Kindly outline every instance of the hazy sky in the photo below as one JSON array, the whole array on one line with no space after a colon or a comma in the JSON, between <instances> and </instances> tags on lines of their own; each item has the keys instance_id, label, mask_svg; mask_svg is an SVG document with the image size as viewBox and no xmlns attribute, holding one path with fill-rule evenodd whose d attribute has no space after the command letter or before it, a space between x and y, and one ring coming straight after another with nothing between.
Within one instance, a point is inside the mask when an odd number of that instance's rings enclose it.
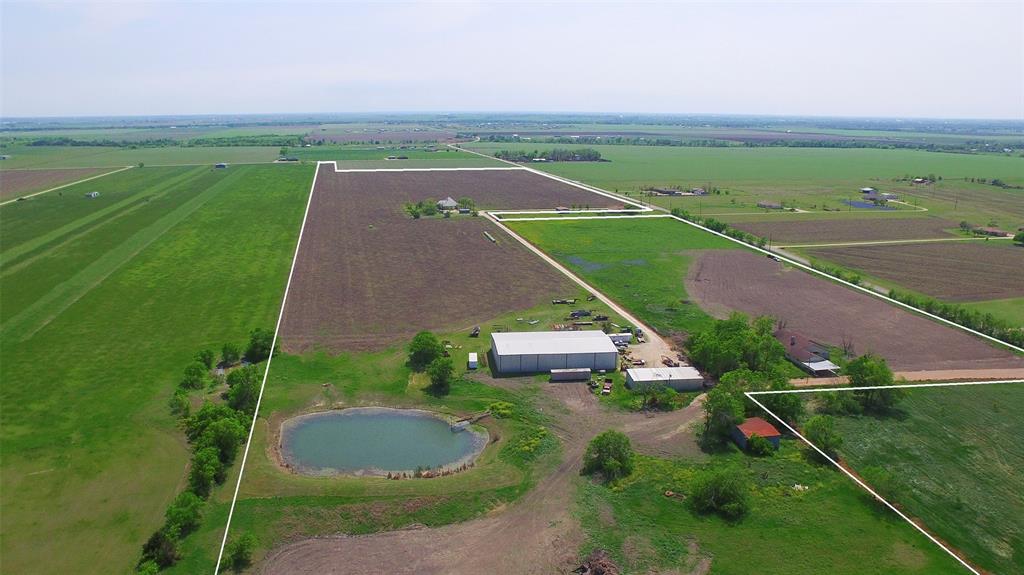
<instances>
[{"instance_id":1,"label":"hazy sky","mask_svg":"<svg viewBox=\"0 0 1024 575\"><path fill-rule=\"evenodd\" d=\"M23 3L1 0L0 11L1 115L8 116L414 111L547 111L1005 118L1024 118L1024 2L812 2L544 3L540 2L380 3Z\"/></svg>"}]
</instances>

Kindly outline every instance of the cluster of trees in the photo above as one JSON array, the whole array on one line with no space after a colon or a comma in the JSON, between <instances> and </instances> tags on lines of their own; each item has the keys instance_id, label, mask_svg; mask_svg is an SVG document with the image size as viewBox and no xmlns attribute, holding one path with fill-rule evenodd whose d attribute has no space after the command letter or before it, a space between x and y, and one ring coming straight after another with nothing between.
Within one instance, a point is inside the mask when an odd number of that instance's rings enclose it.
<instances>
[{"instance_id":1,"label":"cluster of trees","mask_svg":"<svg viewBox=\"0 0 1024 575\"><path fill-rule=\"evenodd\" d=\"M673 208L671 211L672 215L703 226L716 232L721 233L745 243L759 247L764 247L768 241L764 238L732 227L726 223L712 218L702 218L694 215L682 208Z\"/></svg>"},{"instance_id":2,"label":"cluster of trees","mask_svg":"<svg viewBox=\"0 0 1024 575\"><path fill-rule=\"evenodd\" d=\"M414 219L418 219L423 216L436 216L440 211L437 206L437 201L433 199L426 199L415 203L408 202L404 206L404 210ZM475 201L468 197L464 197L457 200L458 207L468 209L472 212L472 215L477 215ZM445 211L445 217L450 216L449 212Z\"/></svg>"},{"instance_id":3,"label":"cluster of trees","mask_svg":"<svg viewBox=\"0 0 1024 575\"><path fill-rule=\"evenodd\" d=\"M728 319L716 321L709 329L695 333L687 340L686 345L690 359L698 367L710 376L718 378L731 371L743 369L753 372L767 372L785 360L785 347L774 337L775 323L773 318L766 316L759 317L751 322L747 316L741 313L733 313Z\"/></svg>"},{"instance_id":4,"label":"cluster of trees","mask_svg":"<svg viewBox=\"0 0 1024 575\"><path fill-rule=\"evenodd\" d=\"M818 261L812 260L810 265L813 269L817 270L836 278L850 283L856 285L860 285L862 278L858 273L846 270L842 268L822 263Z\"/></svg>"},{"instance_id":5,"label":"cluster of trees","mask_svg":"<svg viewBox=\"0 0 1024 575\"><path fill-rule=\"evenodd\" d=\"M889 297L893 299L921 310L930 313L1014 345L1019 346L1024 346L1024 329L1013 326L992 314L968 308L958 304L942 302L931 297L904 292L895 289L889 291ZM1015 239L1024 244L1024 234L1018 234Z\"/></svg>"},{"instance_id":6,"label":"cluster of trees","mask_svg":"<svg viewBox=\"0 0 1024 575\"><path fill-rule=\"evenodd\" d=\"M211 376L216 356L212 350L204 349L198 352L191 364L187 366L170 403L171 411L177 415L192 449L192 459L189 472L187 489L176 497L166 512L164 525L151 535L143 547L137 571L141 573L155 573L174 564L179 558L178 546L182 539L199 527L205 500L215 486L223 482L247 434L258 401L262 372L257 364L269 358L276 350L273 345L273 331L255 328L250 334L250 340L243 354L238 345L230 343L223 345L219 367L232 368L223 378L229 388L222 396L224 403L205 402L194 414L190 411L189 391L204 389L208 384L220 381ZM226 551L228 565L240 569L247 565L255 542L250 534L234 540ZM238 366L243 357L246 363Z\"/></svg>"},{"instance_id":7,"label":"cluster of trees","mask_svg":"<svg viewBox=\"0 0 1024 575\"><path fill-rule=\"evenodd\" d=\"M624 136L593 136L581 135L577 137L559 136L532 138L532 142L563 144L608 145L655 146L690 147L727 147L737 145L734 143L722 140L704 139L691 139L655 138ZM523 140L516 136L490 134L481 137L481 141L490 142L519 142Z\"/></svg>"},{"instance_id":8,"label":"cluster of trees","mask_svg":"<svg viewBox=\"0 0 1024 575\"><path fill-rule=\"evenodd\" d=\"M535 149L531 152L519 151L501 150L495 153L495 157L504 160L518 162L529 162L536 158L541 158L547 161L560 162L585 161L603 161L600 152L592 148L568 149L553 148L553 149L540 151Z\"/></svg>"},{"instance_id":9,"label":"cluster of trees","mask_svg":"<svg viewBox=\"0 0 1024 575\"><path fill-rule=\"evenodd\" d=\"M581 472L588 475L599 474L607 481L613 481L629 475L634 471L634 455L629 438L623 433L613 430L607 430L594 437L588 445L583 460L583 466Z\"/></svg>"},{"instance_id":10,"label":"cluster of trees","mask_svg":"<svg viewBox=\"0 0 1024 575\"><path fill-rule=\"evenodd\" d=\"M695 511L702 514L717 514L730 521L736 521L748 514L751 506L750 501L750 483L743 471L735 467L717 468L698 473L691 485L688 497L688 502Z\"/></svg>"},{"instance_id":11,"label":"cluster of trees","mask_svg":"<svg viewBox=\"0 0 1024 575\"><path fill-rule=\"evenodd\" d=\"M1007 184L1006 182L998 178L991 179L985 178L969 178L965 177L963 180L975 183L987 184L1005 189L1024 189L1024 186Z\"/></svg>"},{"instance_id":12,"label":"cluster of trees","mask_svg":"<svg viewBox=\"0 0 1024 575\"><path fill-rule=\"evenodd\" d=\"M427 391L437 395L445 395L449 393L455 370L451 358L445 356L443 344L434 334L428 331L422 331L415 336L408 346L408 366L416 371L425 372L431 381Z\"/></svg>"}]
</instances>

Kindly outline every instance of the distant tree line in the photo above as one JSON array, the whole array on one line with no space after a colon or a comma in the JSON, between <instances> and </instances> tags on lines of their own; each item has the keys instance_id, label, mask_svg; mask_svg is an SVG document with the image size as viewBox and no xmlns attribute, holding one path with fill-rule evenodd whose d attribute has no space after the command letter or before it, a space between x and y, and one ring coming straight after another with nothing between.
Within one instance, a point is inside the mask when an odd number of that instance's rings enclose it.
<instances>
[{"instance_id":1,"label":"distant tree line","mask_svg":"<svg viewBox=\"0 0 1024 575\"><path fill-rule=\"evenodd\" d=\"M186 368L170 401L170 409L178 418L193 452L186 490L179 494L167 509L163 526L151 535L144 545L137 569L139 573L153 574L174 564L180 559L178 547L181 541L200 526L205 502L214 487L224 482L228 471L248 433L258 400L263 371L258 365L277 351L273 343L273 330L254 329L244 353L235 343L226 343L222 348L219 363L214 364L218 356L210 349L200 350ZM248 565L255 540L249 533L232 541L226 551L227 565L238 570ZM200 409L192 413L189 391L218 387L226 383L227 389L221 396L223 403L205 401ZM213 374L216 367L219 375Z\"/></svg>"},{"instance_id":2,"label":"distant tree line","mask_svg":"<svg viewBox=\"0 0 1024 575\"><path fill-rule=\"evenodd\" d=\"M126 148L192 147L280 146L302 146L304 136L298 135L289 136L268 134L269 135L238 136L215 138L202 137L185 140L178 140L167 138L160 138L136 140L103 138L99 139L80 139L63 136L52 136L40 137L22 142L29 146L109 147Z\"/></svg>"},{"instance_id":3,"label":"distant tree line","mask_svg":"<svg viewBox=\"0 0 1024 575\"><path fill-rule=\"evenodd\" d=\"M517 162L528 162L536 158L540 158L547 161L558 162L589 161L589 162L602 161L600 152L592 148L568 149L555 148L548 150L534 150L531 152L522 151L500 150L493 155L499 159Z\"/></svg>"}]
</instances>

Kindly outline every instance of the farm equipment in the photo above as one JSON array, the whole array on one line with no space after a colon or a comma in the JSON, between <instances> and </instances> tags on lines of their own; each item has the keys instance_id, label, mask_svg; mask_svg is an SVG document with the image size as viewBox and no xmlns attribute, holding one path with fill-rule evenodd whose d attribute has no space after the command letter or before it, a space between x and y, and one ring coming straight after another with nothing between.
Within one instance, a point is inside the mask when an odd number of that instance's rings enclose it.
<instances>
[{"instance_id":1,"label":"farm equipment","mask_svg":"<svg viewBox=\"0 0 1024 575\"><path fill-rule=\"evenodd\" d=\"M612 383L605 383L602 388L601 395L608 395L611 393L612 389Z\"/></svg>"},{"instance_id":2,"label":"farm equipment","mask_svg":"<svg viewBox=\"0 0 1024 575\"><path fill-rule=\"evenodd\" d=\"M593 319L596 321L606 321L610 318L609 317L605 315L595 315Z\"/></svg>"},{"instance_id":3,"label":"farm equipment","mask_svg":"<svg viewBox=\"0 0 1024 575\"><path fill-rule=\"evenodd\" d=\"M664 365L668 367L678 367L679 363L666 355L662 355L661 360Z\"/></svg>"},{"instance_id":4,"label":"farm equipment","mask_svg":"<svg viewBox=\"0 0 1024 575\"><path fill-rule=\"evenodd\" d=\"M469 336L474 338L479 337L481 331L479 326L474 326Z\"/></svg>"},{"instance_id":5,"label":"farm equipment","mask_svg":"<svg viewBox=\"0 0 1024 575\"><path fill-rule=\"evenodd\" d=\"M645 360L641 359L635 359L631 362L634 367L641 367L645 365Z\"/></svg>"},{"instance_id":6,"label":"farm equipment","mask_svg":"<svg viewBox=\"0 0 1024 575\"><path fill-rule=\"evenodd\" d=\"M565 304L566 305L574 305L578 301L575 298L571 299L553 299L552 302L553 305Z\"/></svg>"},{"instance_id":7,"label":"farm equipment","mask_svg":"<svg viewBox=\"0 0 1024 575\"><path fill-rule=\"evenodd\" d=\"M596 298L596 296L592 294L589 294L586 299L588 301L594 301Z\"/></svg>"}]
</instances>

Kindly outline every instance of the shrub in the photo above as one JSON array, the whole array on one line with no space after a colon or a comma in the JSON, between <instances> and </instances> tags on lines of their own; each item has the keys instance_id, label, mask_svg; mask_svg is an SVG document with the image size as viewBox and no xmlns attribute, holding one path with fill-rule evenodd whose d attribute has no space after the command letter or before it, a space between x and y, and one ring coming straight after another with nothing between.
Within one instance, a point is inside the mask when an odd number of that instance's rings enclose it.
<instances>
[{"instance_id":1,"label":"shrub","mask_svg":"<svg viewBox=\"0 0 1024 575\"><path fill-rule=\"evenodd\" d=\"M161 568L166 568L174 564L179 558L176 543L177 542L162 529L152 534L143 547L143 556L141 564L151 561Z\"/></svg>"},{"instance_id":2,"label":"shrub","mask_svg":"<svg viewBox=\"0 0 1024 575\"><path fill-rule=\"evenodd\" d=\"M213 351L209 349L204 349L196 353L195 360L203 364L206 368L208 370L212 369L214 363L215 355Z\"/></svg>"},{"instance_id":3,"label":"shrub","mask_svg":"<svg viewBox=\"0 0 1024 575\"><path fill-rule=\"evenodd\" d=\"M191 490L201 497L208 496L213 486L223 474L223 468L217 450L212 446L196 451L193 457L189 477L189 483Z\"/></svg>"},{"instance_id":4,"label":"shrub","mask_svg":"<svg viewBox=\"0 0 1024 575\"><path fill-rule=\"evenodd\" d=\"M864 481L878 494L891 502L900 500L905 493L905 489L898 477L883 468L876 466L868 466L860 470L860 474ZM880 507L886 507L883 503L876 498L871 497L872 501Z\"/></svg>"},{"instance_id":5,"label":"shrub","mask_svg":"<svg viewBox=\"0 0 1024 575\"><path fill-rule=\"evenodd\" d=\"M488 409L493 416L499 418L506 418L512 416L514 406L512 403L501 401L491 403L488 407Z\"/></svg>"},{"instance_id":6,"label":"shrub","mask_svg":"<svg viewBox=\"0 0 1024 575\"><path fill-rule=\"evenodd\" d=\"M240 412L251 415L255 410L259 394L260 380L260 369L253 365L249 365L231 372L228 376L227 381L230 388L228 395L228 405Z\"/></svg>"},{"instance_id":7,"label":"shrub","mask_svg":"<svg viewBox=\"0 0 1024 575\"><path fill-rule=\"evenodd\" d=\"M866 354L850 362L844 371L849 377L850 385L856 387L891 386L895 383L893 375L884 358L873 354ZM891 410L901 400L905 397L906 391L900 387L892 389L876 389L858 390L853 392L865 411L884 412Z\"/></svg>"},{"instance_id":8,"label":"shrub","mask_svg":"<svg viewBox=\"0 0 1024 575\"><path fill-rule=\"evenodd\" d=\"M203 364L197 361L192 363L185 369L182 380L180 381L179 386L184 389L203 389L208 376L208 370Z\"/></svg>"},{"instance_id":9,"label":"shrub","mask_svg":"<svg viewBox=\"0 0 1024 575\"><path fill-rule=\"evenodd\" d=\"M748 452L756 456L769 456L775 454L775 447L769 440L755 433L748 439L747 448Z\"/></svg>"},{"instance_id":10,"label":"shrub","mask_svg":"<svg viewBox=\"0 0 1024 575\"><path fill-rule=\"evenodd\" d=\"M832 417L825 415L818 415L808 419L804 427L804 435L809 441L831 457L835 458L837 450L842 445L842 439L835 430L834 421Z\"/></svg>"},{"instance_id":11,"label":"shrub","mask_svg":"<svg viewBox=\"0 0 1024 575\"><path fill-rule=\"evenodd\" d=\"M434 360L441 356L443 352L443 348L441 343L435 335L427 331L422 331L415 336L411 342L408 349L409 354L408 359L410 367L415 370L421 371Z\"/></svg>"},{"instance_id":12,"label":"shrub","mask_svg":"<svg viewBox=\"0 0 1024 575\"><path fill-rule=\"evenodd\" d=\"M227 343L222 346L221 358L223 363L228 366L238 363L241 356L241 350L235 343Z\"/></svg>"},{"instance_id":13,"label":"shrub","mask_svg":"<svg viewBox=\"0 0 1024 575\"><path fill-rule=\"evenodd\" d=\"M695 511L702 514L717 514L728 520L738 520L747 514L750 508L749 495L750 487L745 475L738 469L730 467L708 471L698 474L693 483L688 500Z\"/></svg>"},{"instance_id":14,"label":"shrub","mask_svg":"<svg viewBox=\"0 0 1024 575\"><path fill-rule=\"evenodd\" d=\"M190 414L191 407L186 390L179 388L175 392L169 401L169 407L172 414L181 418L187 418Z\"/></svg>"},{"instance_id":15,"label":"shrub","mask_svg":"<svg viewBox=\"0 0 1024 575\"><path fill-rule=\"evenodd\" d=\"M166 531L176 538L184 537L198 528L201 520L203 501L199 496L189 490L178 495L167 510L165 515L166 519L165 526Z\"/></svg>"},{"instance_id":16,"label":"shrub","mask_svg":"<svg viewBox=\"0 0 1024 575\"><path fill-rule=\"evenodd\" d=\"M226 553L229 567L236 572L241 571L250 565L252 552L257 543L255 538L251 533L247 533L234 540L227 546Z\"/></svg>"},{"instance_id":17,"label":"shrub","mask_svg":"<svg viewBox=\"0 0 1024 575\"><path fill-rule=\"evenodd\" d=\"M609 481L628 476L634 469L633 452L629 438L623 433L613 430L608 430L596 436L587 447L584 457L582 473L587 474L600 473Z\"/></svg>"},{"instance_id":18,"label":"shrub","mask_svg":"<svg viewBox=\"0 0 1024 575\"><path fill-rule=\"evenodd\" d=\"M702 406L705 417L703 440L708 441L723 441L728 438L733 426L743 420L744 412L744 406L741 393L731 387L726 383L721 383L709 391Z\"/></svg>"}]
</instances>

